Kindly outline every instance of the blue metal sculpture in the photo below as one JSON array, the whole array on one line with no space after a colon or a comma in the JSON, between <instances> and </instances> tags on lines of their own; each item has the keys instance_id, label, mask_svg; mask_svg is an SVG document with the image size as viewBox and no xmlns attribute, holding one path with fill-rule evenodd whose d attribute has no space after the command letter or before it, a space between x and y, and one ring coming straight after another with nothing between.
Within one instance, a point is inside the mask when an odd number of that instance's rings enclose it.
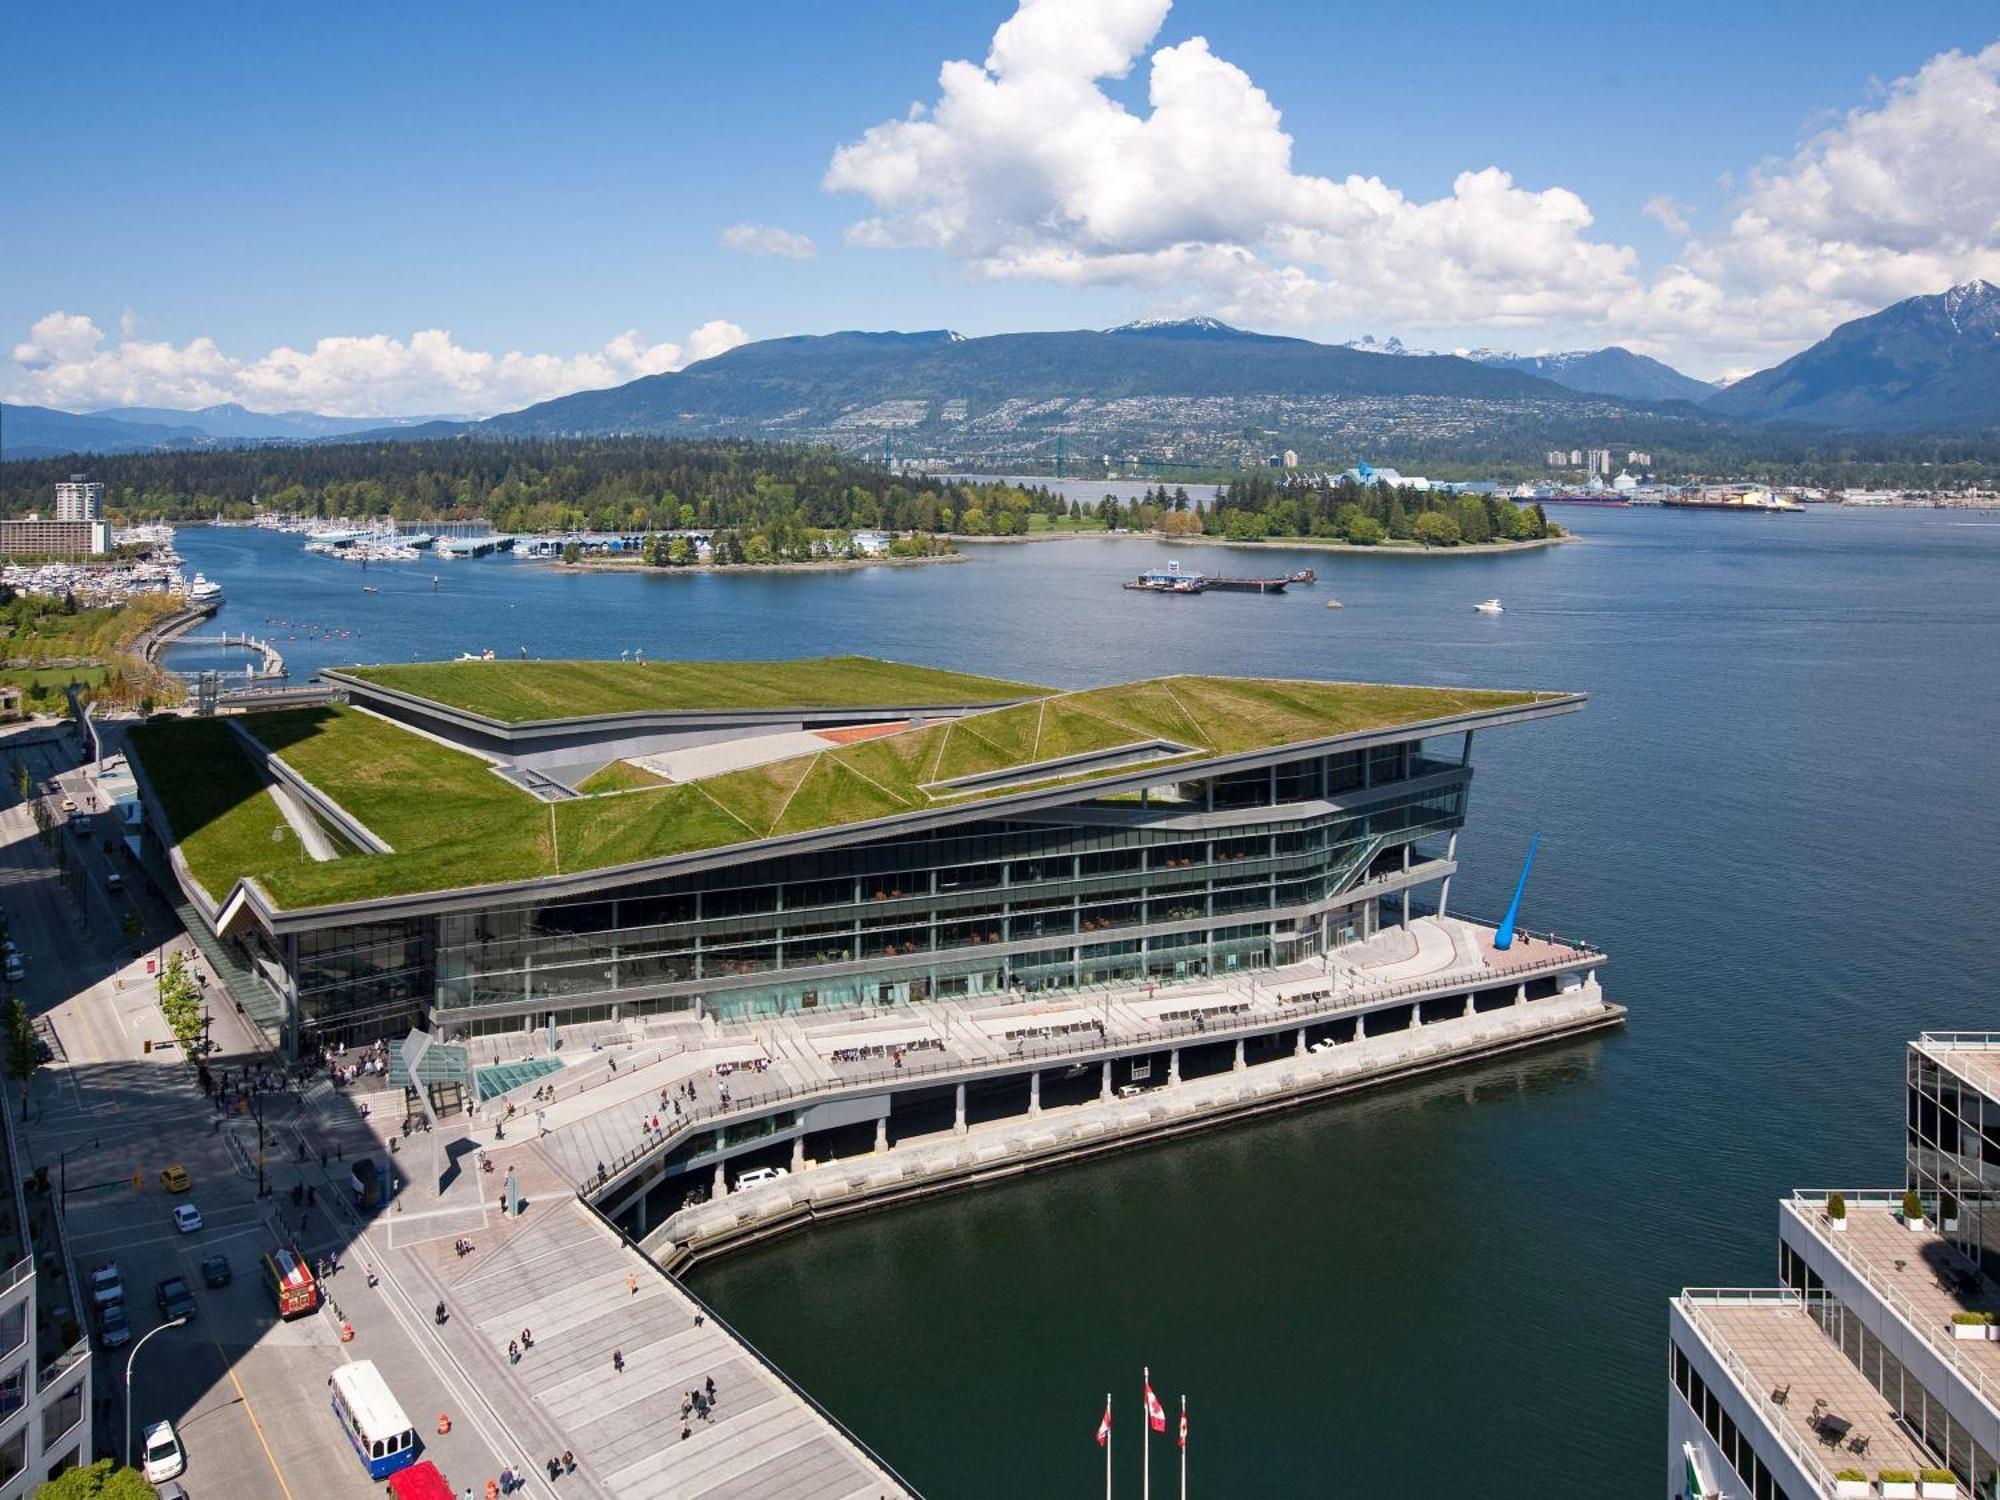
<instances>
[{"instance_id":1,"label":"blue metal sculpture","mask_svg":"<svg viewBox=\"0 0 2000 1500\"><path fill-rule=\"evenodd\" d=\"M1517 885L1507 910L1498 928L1494 943L1496 950L1506 951L1512 946L1521 901L1539 842L1539 832L1532 837Z\"/></svg>"}]
</instances>

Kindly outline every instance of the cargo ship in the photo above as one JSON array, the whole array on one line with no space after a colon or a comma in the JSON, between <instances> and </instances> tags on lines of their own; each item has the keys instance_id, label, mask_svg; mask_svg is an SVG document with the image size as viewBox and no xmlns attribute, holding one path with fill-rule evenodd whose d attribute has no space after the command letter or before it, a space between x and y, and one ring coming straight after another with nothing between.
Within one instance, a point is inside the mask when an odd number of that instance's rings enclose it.
<instances>
[{"instance_id":1,"label":"cargo ship","mask_svg":"<svg viewBox=\"0 0 2000 1500\"><path fill-rule=\"evenodd\" d=\"M1767 490L1752 490L1738 494L1710 496L1699 492L1664 496L1660 502L1664 507L1715 511L1772 514L1804 513L1804 506Z\"/></svg>"}]
</instances>

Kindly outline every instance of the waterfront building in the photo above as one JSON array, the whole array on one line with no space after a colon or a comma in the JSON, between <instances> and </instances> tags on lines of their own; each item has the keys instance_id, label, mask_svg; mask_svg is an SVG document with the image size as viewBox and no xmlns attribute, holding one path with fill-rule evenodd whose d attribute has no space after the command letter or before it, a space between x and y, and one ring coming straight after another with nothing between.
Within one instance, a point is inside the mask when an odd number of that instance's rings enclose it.
<instances>
[{"instance_id":1,"label":"waterfront building","mask_svg":"<svg viewBox=\"0 0 2000 1500\"><path fill-rule=\"evenodd\" d=\"M96 521L103 518L103 483L89 480L86 474L74 473L67 482L59 482L56 486L56 520L61 521Z\"/></svg>"},{"instance_id":2,"label":"waterfront building","mask_svg":"<svg viewBox=\"0 0 2000 1500\"><path fill-rule=\"evenodd\" d=\"M44 1176L32 1179L25 1170L12 1110L0 1110L4 1150L0 1150L0 1202L5 1204L4 1222L0 1222L0 1354L0 1500L27 1500L46 1479L94 1460L91 1333L80 1321L96 1294L83 1291L69 1252L59 1196Z\"/></svg>"},{"instance_id":3,"label":"waterfront building","mask_svg":"<svg viewBox=\"0 0 2000 1500\"><path fill-rule=\"evenodd\" d=\"M25 519L0 520L0 555L77 557L102 556L110 551L110 527L104 520L53 520L32 516Z\"/></svg>"},{"instance_id":4,"label":"waterfront building","mask_svg":"<svg viewBox=\"0 0 2000 1500\"><path fill-rule=\"evenodd\" d=\"M199 929L248 980L258 1012L293 1051L399 1033L421 1020L470 1036L673 1011L728 1018L922 1005L940 999L1177 980L1301 962L1444 898L1471 781L1475 732L1575 711L1581 695L1178 677L1071 694L885 663L839 661L750 664L460 662L327 673L349 706L150 726L131 735L152 828Z\"/></svg>"},{"instance_id":5,"label":"waterfront building","mask_svg":"<svg viewBox=\"0 0 2000 1500\"><path fill-rule=\"evenodd\" d=\"M1909 1045L1906 1061L1904 1182L1899 1186L1798 1189L1779 1206L1779 1284L1767 1288L1686 1289L1670 1305L1668 1493L1680 1500L1701 1497L1992 1497L2000 1488L2000 1177L2000 1033L1927 1033Z\"/></svg>"}]
</instances>

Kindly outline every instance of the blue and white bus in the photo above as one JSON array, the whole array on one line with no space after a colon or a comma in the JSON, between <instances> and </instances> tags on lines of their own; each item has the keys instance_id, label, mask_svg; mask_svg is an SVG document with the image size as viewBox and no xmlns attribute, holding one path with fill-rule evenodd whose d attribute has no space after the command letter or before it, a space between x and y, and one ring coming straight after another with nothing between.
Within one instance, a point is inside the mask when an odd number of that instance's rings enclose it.
<instances>
[{"instance_id":1,"label":"blue and white bus","mask_svg":"<svg viewBox=\"0 0 2000 1500\"><path fill-rule=\"evenodd\" d=\"M371 1361L359 1361L337 1367L329 1379L332 1407L356 1453L372 1479L381 1480L415 1462L417 1444L414 1428Z\"/></svg>"}]
</instances>

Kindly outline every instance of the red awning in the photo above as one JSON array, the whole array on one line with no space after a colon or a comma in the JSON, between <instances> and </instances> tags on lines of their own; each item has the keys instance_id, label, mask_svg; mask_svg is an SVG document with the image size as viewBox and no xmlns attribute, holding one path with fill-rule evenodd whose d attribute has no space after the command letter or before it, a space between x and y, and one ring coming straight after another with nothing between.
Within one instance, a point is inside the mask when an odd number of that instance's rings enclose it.
<instances>
[{"instance_id":1,"label":"red awning","mask_svg":"<svg viewBox=\"0 0 2000 1500\"><path fill-rule=\"evenodd\" d=\"M424 1461L393 1473L388 1482L398 1500L454 1500L449 1484L431 1461Z\"/></svg>"}]
</instances>

